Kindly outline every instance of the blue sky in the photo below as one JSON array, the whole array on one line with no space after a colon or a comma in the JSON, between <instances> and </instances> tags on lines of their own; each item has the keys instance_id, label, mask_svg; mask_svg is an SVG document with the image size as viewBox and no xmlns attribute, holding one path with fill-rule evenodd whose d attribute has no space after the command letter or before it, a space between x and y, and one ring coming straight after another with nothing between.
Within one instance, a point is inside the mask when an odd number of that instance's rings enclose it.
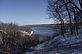
<instances>
[{"instance_id":1,"label":"blue sky","mask_svg":"<svg viewBox=\"0 0 82 54\"><path fill-rule=\"evenodd\" d=\"M24 25L35 24L45 24L52 23L52 20L46 18L48 18L48 17L46 9L47 7L47 1L45 0L0 0L0 21L3 22L7 22L7 23L11 22L16 23L20 25Z\"/></svg>"}]
</instances>

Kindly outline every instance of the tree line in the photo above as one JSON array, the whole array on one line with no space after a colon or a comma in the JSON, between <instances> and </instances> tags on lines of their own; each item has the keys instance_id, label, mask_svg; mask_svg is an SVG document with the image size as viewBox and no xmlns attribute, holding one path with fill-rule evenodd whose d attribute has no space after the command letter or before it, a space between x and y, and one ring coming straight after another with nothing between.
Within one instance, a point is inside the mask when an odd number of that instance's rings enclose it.
<instances>
[{"instance_id":1,"label":"tree line","mask_svg":"<svg viewBox=\"0 0 82 54\"><path fill-rule=\"evenodd\" d=\"M79 34L78 30L79 26L79 24L82 24L82 0L47 0L48 2L48 6L47 10L49 15L49 18L57 19L55 20L53 21L57 21L58 19L59 24L60 22L61 28L61 35L63 35L64 37L65 29L66 25L68 25L69 30L71 33L72 34L78 35Z\"/></svg>"}]
</instances>

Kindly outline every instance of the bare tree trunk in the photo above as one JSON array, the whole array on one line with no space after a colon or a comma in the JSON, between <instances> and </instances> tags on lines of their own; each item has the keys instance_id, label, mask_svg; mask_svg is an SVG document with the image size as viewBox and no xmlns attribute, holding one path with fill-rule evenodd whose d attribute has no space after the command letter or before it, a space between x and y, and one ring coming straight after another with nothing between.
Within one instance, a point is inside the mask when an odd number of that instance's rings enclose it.
<instances>
[{"instance_id":1,"label":"bare tree trunk","mask_svg":"<svg viewBox=\"0 0 82 54\"><path fill-rule=\"evenodd\" d=\"M65 36L64 35L64 22L62 18L61 20L61 35Z\"/></svg>"},{"instance_id":2,"label":"bare tree trunk","mask_svg":"<svg viewBox=\"0 0 82 54\"><path fill-rule=\"evenodd\" d=\"M62 18L60 18L61 24L61 36L62 34L64 38L64 22Z\"/></svg>"},{"instance_id":3,"label":"bare tree trunk","mask_svg":"<svg viewBox=\"0 0 82 54\"><path fill-rule=\"evenodd\" d=\"M82 10L82 0L79 0L80 8L81 6L81 12Z\"/></svg>"},{"instance_id":4,"label":"bare tree trunk","mask_svg":"<svg viewBox=\"0 0 82 54\"><path fill-rule=\"evenodd\" d=\"M73 11L74 15L74 19L75 23L74 23L76 32L77 36L79 34L78 29L78 18L76 18L75 11Z\"/></svg>"},{"instance_id":5,"label":"bare tree trunk","mask_svg":"<svg viewBox=\"0 0 82 54\"><path fill-rule=\"evenodd\" d=\"M65 32L64 21L62 19L63 24L62 22L62 25L63 29L62 27L63 33L63 37Z\"/></svg>"},{"instance_id":6,"label":"bare tree trunk","mask_svg":"<svg viewBox=\"0 0 82 54\"><path fill-rule=\"evenodd\" d=\"M81 12L82 10L82 0L80 0L81 2Z\"/></svg>"},{"instance_id":7,"label":"bare tree trunk","mask_svg":"<svg viewBox=\"0 0 82 54\"><path fill-rule=\"evenodd\" d=\"M70 14L69 10L67 6L67 3L65 6L68 13L70 25L70 30L72 35L73 34L72 25L71 17Z\"/></svg>"},{"instance_id":8,"label":"bare tree trunk","mask_svg":"<svg viewBox=\"0 0 82 54\"><path fill-rule=\"evenodd\" d=\"M64 26L64 22L59 12L57 11L58 14L61 22L61 36L62 34L64 38L63 26Z\"/></svg>"}]
</instances>

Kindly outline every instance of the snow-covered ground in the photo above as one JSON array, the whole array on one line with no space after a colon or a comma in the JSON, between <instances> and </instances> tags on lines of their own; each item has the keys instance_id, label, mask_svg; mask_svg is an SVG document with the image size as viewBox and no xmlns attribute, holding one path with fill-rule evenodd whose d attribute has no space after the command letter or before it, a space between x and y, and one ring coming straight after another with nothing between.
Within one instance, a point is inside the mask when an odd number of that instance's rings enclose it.
<instances>
[{"instance_id":1,"label":"snow-covered ground","mask_svg":"<svg viewBox=\"0 0 82 54\"><path fill-rule=\"evenodd\" d=\"M79 31L79 35L78 36L72 35L69 34L71 33L66 33L64 37L60 35L56 37L54 37L54 38L39 45L38 45L34 48L35 50L31 52L26 52L26 54L82 54L82 26L81 29Z\"/></svg>"}]
</instances>

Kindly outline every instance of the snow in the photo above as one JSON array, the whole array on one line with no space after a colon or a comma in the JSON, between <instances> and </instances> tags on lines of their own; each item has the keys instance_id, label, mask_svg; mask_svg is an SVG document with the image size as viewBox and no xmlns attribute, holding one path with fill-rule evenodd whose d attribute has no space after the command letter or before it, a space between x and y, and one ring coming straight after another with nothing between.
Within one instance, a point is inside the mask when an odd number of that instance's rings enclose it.
<instances>
[{"instance_id":1,"label":"snow","mask_svg":"<svg viewBox=\"0 0 82 54\"><path fill-rule=\"evenodd\" d=\"M79 30L79 35L77 36L73 35L75 34L71 35L70 36L70 32L66 33L64 37L60 35L56 37L54 37L54 38L39 45L38 45L34 48L37 50L30 53L27 52L26 54L35 54L37 51L38 53L39 54L47 54L45 53L49 54L82 54L82 28L80 29ZM55 48L58 46L60 48ZM43 53L43 52L44 52L44 53Z\"/></svg>"},{"instance_id":2,"label":"snow","mask_svg":"<svg viewBox=\"0 0 82 54\"><path fill-rule=\"evenodd\" d=\"M31 36L33 33L33 31L29 32L31 33L24 31L19 31L24 34L23 35L23 36L27 35Z\"/></svg>"}]
</instances>

